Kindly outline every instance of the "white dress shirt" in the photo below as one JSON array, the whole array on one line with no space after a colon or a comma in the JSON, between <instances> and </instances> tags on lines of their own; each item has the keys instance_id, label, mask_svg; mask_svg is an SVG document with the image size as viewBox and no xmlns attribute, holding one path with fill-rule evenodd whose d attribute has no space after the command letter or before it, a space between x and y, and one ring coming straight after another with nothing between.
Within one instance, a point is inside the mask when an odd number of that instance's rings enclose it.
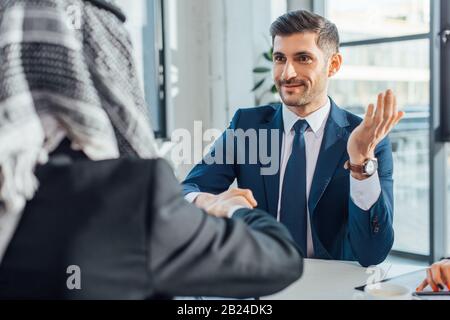
<instances>
[{"instance_id":1,"label":"white dress shirt","mask_svg":"<svg viewBox=\"0 0 450 320\"><path fill-rule=\"evenodd\" d=\"M280 172L279 197L277 215L278 221L280 221L280 216L281 196L285 170L292 151L292 147L295 135L293 128L298 119L307 120L309 127L304 136L305 140L306 162L306 193L307 199L309 199L310 190L325 130L325 126L331 111L331 103L329 99L325 105L312 114L305 118L301 118L284 106L282 112L284 127L281 155ZM381 188L378 172L369 178L361 181L354 178L350 175L350 196L356 206L365 211L367 211L374 205L381 195ZM308 207L307 218L307 257L314 257L314 250L311 232L310 218ZM190 193L184 197L188 202L193 202L199 193ZM236 207L229 211L230 218L236 210Z\"/></svg>"}]
</instances>

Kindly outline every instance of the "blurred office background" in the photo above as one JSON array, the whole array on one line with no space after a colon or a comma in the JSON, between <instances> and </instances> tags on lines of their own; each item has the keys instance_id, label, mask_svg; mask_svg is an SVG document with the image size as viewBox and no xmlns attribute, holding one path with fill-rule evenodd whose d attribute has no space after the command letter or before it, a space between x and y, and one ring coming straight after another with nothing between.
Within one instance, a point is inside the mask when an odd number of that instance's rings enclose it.
<instances>
[{"instance_id":1,"label":"blurred office background","mask_svg":"<svg viewBox=\"0 0 450 320\"><path fill-rule=\"evenodd\" d=\"M341 37L344 66L331 83L330 94L340 106L362 116L368 103L375 102L377 93L392 87L397 95L401 108L407 112L406 118L391 135L395 165L395 225L396 239L393 253L398 256L425 262L450 255L450 145L440 141L438 132L439 122L440 98L449 88L441 87L442 71L439 51L440 1L435 0L181 0L115 0L129 18L127 23L136 51L136 57L153 122L153 127L162 144L168 140L175 129L183 128L193 132L195 121L202 121L204 131L210 128L225 129L237 109L275 101L279 99L272 91L271 64L265 57L271 46L269 26L278 16L290 10L307 9L325 16L337 24ZM192 165L177 167L177 174L181 180Z\"/></svg>"}]
</instances>

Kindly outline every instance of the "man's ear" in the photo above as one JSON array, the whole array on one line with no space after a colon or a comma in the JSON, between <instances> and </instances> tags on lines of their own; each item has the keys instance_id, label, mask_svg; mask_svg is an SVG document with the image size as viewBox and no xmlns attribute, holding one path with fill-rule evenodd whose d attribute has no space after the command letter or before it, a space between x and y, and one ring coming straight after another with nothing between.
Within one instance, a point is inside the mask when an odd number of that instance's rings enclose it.
<instances>
[{"instance_id":1,"label":"man's ear","mask_svg":"<svg viewBox=\"0 0 450 320\"><path fill-rule=\"evenodd\" d=\"M342 57L341 53L334 53L330 60L330 64L328 76L331 77L332 77L338 73L340 69L343 61L343 57Z\"/></svg>"}]
</instances>

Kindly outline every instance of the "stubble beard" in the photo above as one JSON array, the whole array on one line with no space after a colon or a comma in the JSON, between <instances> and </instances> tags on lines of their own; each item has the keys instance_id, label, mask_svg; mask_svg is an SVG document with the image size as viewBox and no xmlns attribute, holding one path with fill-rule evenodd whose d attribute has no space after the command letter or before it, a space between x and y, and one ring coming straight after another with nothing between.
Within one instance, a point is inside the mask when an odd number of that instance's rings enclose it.
<instances>
[{"instance_id":1,"label":"stubble beard","mask_svg":"<svg viewBox=\"0 0 450 320\"><path fill-rule=\"evenodd\" d=\"M297 82L303 84L303 91L298 98L290 97L283 94L282 90L282 86L283 82L279 81L277 85L280 96L284 104L290 107L302 109L305 109L326 92L328 87L327 78L327 69L325 68L319 81L317 82L315 87L311 87L310 82L302 81Z\"/></svg>"}]
</instances>

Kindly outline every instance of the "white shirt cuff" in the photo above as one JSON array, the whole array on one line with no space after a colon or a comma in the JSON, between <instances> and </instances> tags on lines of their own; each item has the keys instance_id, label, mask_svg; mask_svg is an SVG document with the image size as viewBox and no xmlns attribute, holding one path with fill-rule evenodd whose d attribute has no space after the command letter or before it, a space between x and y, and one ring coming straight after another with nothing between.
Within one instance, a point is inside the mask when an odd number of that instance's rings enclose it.
<instances>
[{"instance_id":1,"label":"white shirt cuff","mask_svg":"<svg viewBox=\"0 0 450 320\"><path fill-rule=\"evenodd\" d=\"M354 178L350 175L350 194L351 198L356 206L365 211L368 211L378 200L381 194L381 186L378 174L378 171L375 174L368 178L364 180L358 180Z\"/></svg>"},{"instance_id":2,"label":"white shirt cuff","mask_svg":"<svg viewBox=\"0 0 450 320\"><path fill-rule=\"evenodd\" d=\"M184 196L185 200L189 202L190 203L194 203L194 202L198 195L200 195L200 192L193 192L188 194Z\"/></svg>"}]
</instances>

